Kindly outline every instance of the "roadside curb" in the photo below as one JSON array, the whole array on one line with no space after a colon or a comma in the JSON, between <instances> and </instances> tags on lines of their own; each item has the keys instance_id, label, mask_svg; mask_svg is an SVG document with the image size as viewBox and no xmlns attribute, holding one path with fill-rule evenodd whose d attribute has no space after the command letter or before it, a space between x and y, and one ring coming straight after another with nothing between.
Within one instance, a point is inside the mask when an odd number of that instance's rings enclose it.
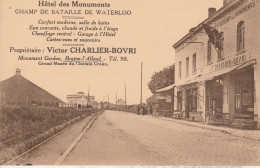
<instances>
[{"instance_id":1,"label":"roadside curb","mask_svg":"<svg viewBox=\"0 0 260 168\"><path fill-rule=\"evenodd\" d=\"M208 127L201 124L200 126L198 123L192 124L194 123L189 123L189 121L180 121L176 119L167 118L163 117L157 117L163 120L174 122L189 126L196 127L200 128L205 129L216 131L227 134L231 134L232 133L223 129L215 128Z\"/></svg>"},{"instance_id":2,"label":"roadside curb","mask_svg":"<svg viewBox=\"0 0 260 168\"><path fill-rule=\"evenodd\" d=\"M162 120L164 120L181 124L185 125L199 128L204 129L220 132L224 134L227 134L238 137L250 139L258 141L260 141L260 131L258 130L241 130L233 128L221 127L209 125L194 122L194 123L187 121L181 121L177 119L162 117L155 117Z\"/></svg>"},{"instance_id":3,"label":"roadside curb","mask_svg":"<svg viewBox=\"0 0 260 168\"><path fill-rule=\"evenodd\" d=\"M102 111L99 113L93 118L92 119L85 127L81 133L70 145L60 156L55 162L54 165L61 165L61 164L66 158L73 149L83 137L87 131L92 125L95 120L104 112Z\"/></svg>"}]
</instances>

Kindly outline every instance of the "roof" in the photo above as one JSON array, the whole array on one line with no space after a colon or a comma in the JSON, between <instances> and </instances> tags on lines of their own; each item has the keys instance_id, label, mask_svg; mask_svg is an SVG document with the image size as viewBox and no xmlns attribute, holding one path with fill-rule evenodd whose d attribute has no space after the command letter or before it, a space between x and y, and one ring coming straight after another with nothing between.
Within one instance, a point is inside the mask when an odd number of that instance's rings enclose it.
<instances>
[{"instance_id":1,"label":"roof","mask_svg":"<svg viewBox=\"0 0 260 168\"><path fill-rule=\"evenodd\" d=\"M23 104L27 102L36 101L41 102L42 100L46 101L50 101L58 103L64 101L62 101L45 90L28 80L18 73L17 74L5 80L0 82L0 92L4 93L6 102L15 102Z\"/></svg>"},{"instance_id":2,"label":"roof","mask_svg":"<svg viewBox=\"0 0 260 168\"><path fill-rule=\"evenodd\" d=\"M76 94L74 95L67 95L67 97L80 97L78 98L83 97L95 98L95 96L92 96L88 95L90 96L86 95Z\"/></svg>"},{"instance_id":3,"label":"roof","mask_svg":"<svg viewBox=\"0 0 260 168\"><path fill-rule=\"evenodd\" d=\"M215 20L219 18L224 12L230 10L228 9L233 9L235 7L240 4L241 1L244 1L242 0L236 0L232 3L231 3L228 5L222 7L217 11L210 17L206 19L197 25L196 27L192 28L193 30L194 31L190 32L187 34L173 45L173 46L171 47L176 48L181 45L184 41L190 37L194 36L196 34L202 30L203 29L202 27L202 23L206 24L210 24L211 23Z\"/></svg>"},{"instance_id":4,"label":"roof","mask_svg":"<svg viewBox=\"0 0 260 168\"><path fill-rule=\"evenodd\" d=\"M156 93L154 94L150 97L147 99L152 99L150 98L155 99L166 99L169 94L170 93L162 92L160 93Z\"/></svg>"},{"instance_id":5,"label":"roof","mask_svg":"<svg viewBox=\"0 0 260 168\"><path fill-rule=\"evenodd\" d=\"M195 78L189 79L185 81L179 82L181 83L176 83L176 86L180 86L190 84L204 80L202 78L202 77L201 73L199 76L198 74Z\"/></svg>"},{"instance_id":6,"label":"roof","mask_svg":"<svg viewBox=\"0 0 260 168\"><path fill-rule=\"evenodd\" d=\"M174 88L176 85L177 84L174 84L170 85L166 87L156 90L156 92L160 92L167 91Z\"/></svg>"}]
</instances>

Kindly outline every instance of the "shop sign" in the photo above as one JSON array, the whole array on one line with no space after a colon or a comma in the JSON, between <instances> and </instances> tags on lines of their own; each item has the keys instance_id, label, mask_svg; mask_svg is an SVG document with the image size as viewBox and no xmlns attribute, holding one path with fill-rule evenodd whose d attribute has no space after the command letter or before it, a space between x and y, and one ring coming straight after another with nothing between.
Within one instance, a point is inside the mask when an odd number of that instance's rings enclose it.
<instances>
[{"instance_id":1,"label":"shop sign","mask_svg":"<svg viewBox=\"0 0 260 168\"><path fill-rule=\"evenodd\" d=\"M246 55L242 55L240 56L234 57L230 59L219 62L211 66L210 67L210 72L211 72L224 69L232 67L236 65L238 65L246 62L247 60Z\"/></svg>"},{"instance_id":2,"label":"shop sign","mask_svg":"<svg viewBox=\"0 0 260 168\"><path fill-rule=\"evenodd\" d=\"M256 2L257 1L253 0L251 1L247 4L243 6L243 7L236 11L231 13L224 18L225 17L221 17L224 19L220 20L220 22L215 25L214 28L216 28L216 29L224 25L242 14L243 14L247 12L256 7Z\"/></svg>"}]
</instances>

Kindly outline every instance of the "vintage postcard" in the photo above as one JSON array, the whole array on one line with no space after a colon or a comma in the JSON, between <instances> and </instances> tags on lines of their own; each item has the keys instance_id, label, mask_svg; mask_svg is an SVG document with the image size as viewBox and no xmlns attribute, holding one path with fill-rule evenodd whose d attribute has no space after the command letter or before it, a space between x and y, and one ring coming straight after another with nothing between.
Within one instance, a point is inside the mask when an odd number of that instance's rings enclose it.
<instances>
[{"instance_id":1,"label":"vintage postcard","mask_svg":"<svg viewBox=\"0 0 260 168\"><path fill-rule=\"evenodd\" d=\"M260 166L260 4L260 0L122 0L22 0L0 0L0 166L28 165L39 166L43 165L54 166L178 166Z\"/></svg>"}]
</instances>

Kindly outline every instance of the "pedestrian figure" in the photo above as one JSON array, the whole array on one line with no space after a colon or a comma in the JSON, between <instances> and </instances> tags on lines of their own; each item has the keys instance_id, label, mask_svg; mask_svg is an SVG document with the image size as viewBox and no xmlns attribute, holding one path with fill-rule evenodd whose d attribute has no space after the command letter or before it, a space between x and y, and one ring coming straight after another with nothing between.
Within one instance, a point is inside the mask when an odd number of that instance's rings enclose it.
<instances>
[{"instance_id":1,"label":"pedestrian figure","mask_svg":"<svg viewBox=\"0 0 260 168\"><path fill-rule=\"evenodd\" d=\"M146 107L144 106L142 107L143 113L141 114L145 115L146 111Z\"/></svg>"},{"instance_id":2,"label":"pedestrian figure","mask_svg":"<svg viewBox=\"0 0 260 168\"><path fill-rule=\"evenodd\" d=\"M153 113L153 108L150 104L150 115L154 114Z\"/></svg>"}]
</instances>

